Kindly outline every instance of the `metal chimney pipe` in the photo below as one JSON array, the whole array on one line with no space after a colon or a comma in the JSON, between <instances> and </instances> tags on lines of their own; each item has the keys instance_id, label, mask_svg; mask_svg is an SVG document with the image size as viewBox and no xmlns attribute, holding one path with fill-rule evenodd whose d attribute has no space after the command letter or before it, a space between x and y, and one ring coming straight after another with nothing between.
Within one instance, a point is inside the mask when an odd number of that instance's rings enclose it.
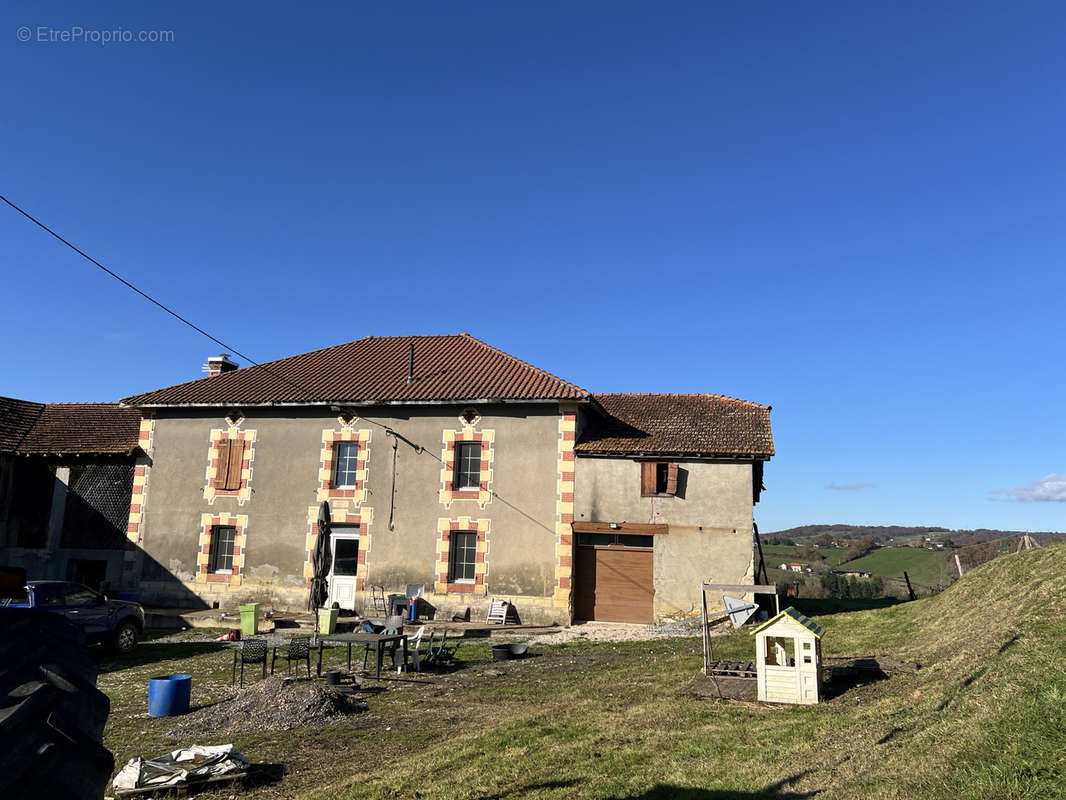
<instances>
[{"instance_id":1,"label":"metal chimney pipe","mask_svg":"<svg viewBox=\"0 0 1066 800\"><path fill-rule=\"evenodd\" d=\"M408 374L406 382L408 386L414 383L414 345L412 342L409 346L409 355Z\"/></svg>"}]
</instances>

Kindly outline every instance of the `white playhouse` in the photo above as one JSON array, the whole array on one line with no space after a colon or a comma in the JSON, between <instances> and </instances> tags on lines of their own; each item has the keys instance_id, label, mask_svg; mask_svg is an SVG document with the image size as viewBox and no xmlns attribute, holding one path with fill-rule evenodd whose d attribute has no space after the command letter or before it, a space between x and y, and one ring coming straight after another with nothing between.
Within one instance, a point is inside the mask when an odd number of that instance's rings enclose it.
<instances>
[{"instance_id":1,"label":"white playhouse","mask_svg":"<svg viewBox=\"0 0 1066 800\"><path fill-rule=\"evenodd\" d=\"M820 701L822 693L820 640L825 630L794 608L789 607L753 630L752 635L756 636L756 665L759 701L796 704L815 704Z\"/></svg>"}]
</instances>

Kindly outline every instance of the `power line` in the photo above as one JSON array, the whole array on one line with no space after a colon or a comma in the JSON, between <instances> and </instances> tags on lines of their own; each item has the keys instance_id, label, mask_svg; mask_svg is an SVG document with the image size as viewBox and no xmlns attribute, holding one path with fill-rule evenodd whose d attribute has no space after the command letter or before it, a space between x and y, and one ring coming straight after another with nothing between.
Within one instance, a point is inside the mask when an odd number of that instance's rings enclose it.
<instances>
[{"instance_id":1,"label":"power line","mask_svg":"<svg viewBox=\"0 0 1066 800\"><path fill-rule=\"evenodd\" d=\"M0 199L16 211L103 271L130 289L197 332L256 366L262 367L263 365L212 335L148 294L89 255L7 198L0 194Z\"/></svg>"},{"instance_id":2,"label":"power line","mask_svg":"<svg viewBox=\"0 0 1066 800\"><path fill-rule=\"evenodd\" d=\"M270 375L313 398L314 392L306 387L280 374L209 333L136 286L79 248L71 242L17 205L1 193L0 199L9 206L43 230L107 274L173 317L215 343ZM394 431L388 426L355 413L352 409L341 406L342 410L366 420L403 440L417 451L429 453L428 449L414 443Z\"/></svg>"}]
</instances>

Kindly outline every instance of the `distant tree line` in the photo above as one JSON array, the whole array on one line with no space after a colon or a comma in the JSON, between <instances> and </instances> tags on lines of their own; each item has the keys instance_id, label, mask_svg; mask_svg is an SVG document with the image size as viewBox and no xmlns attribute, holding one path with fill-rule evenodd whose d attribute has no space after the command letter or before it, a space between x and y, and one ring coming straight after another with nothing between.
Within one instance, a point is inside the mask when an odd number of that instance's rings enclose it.
<instances>
[{"instance_id":1,"label":"distant tree line","mask_svg":"<svg viewBox=\"0 0 1066 800\"><path fill-rule=\"evenodd\" d=\"M1018 539L1025 532L990 529L965 529L953 530L940 526L864 526L841 524L799 526L779 531L761 534L765 544L795 545L810 542L823 546L822 542L829 541L873 539L877 544L904 537L928 537L932 540L942 542L947 546L964 547L972 544L1007 539ZM1045 532L1028 532L1031 536L1042 544L1063 539L1063 533Z\"/></svg>"},{"instance_id":2,"label":"distant tree line","mask_svg":"<svg viewBox=\"0 0 1066 800\"><path fill-rule=\"evenodd\" d=\"M879 576L874 576L870 578L861 578L854 576L844 576L829 572L821 575L821 585L827 597L843 599L878 598L882 596L884 591L884 580Z\"/></svg>"}]
</instances>

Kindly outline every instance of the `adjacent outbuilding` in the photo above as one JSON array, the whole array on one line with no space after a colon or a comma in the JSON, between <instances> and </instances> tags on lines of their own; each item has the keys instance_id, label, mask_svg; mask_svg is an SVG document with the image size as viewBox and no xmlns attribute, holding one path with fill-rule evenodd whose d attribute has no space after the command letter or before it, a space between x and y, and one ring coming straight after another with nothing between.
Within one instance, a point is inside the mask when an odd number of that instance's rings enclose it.
<instances>
[{"instance_id":1,"label":"adjacent outbuilding","mask_svg":"<svg viewBox=\"0 0 1066 800\"><path fill-rule=\"evenodd\" d=\"M821 660L820 642L825 630L793 607L789 607L753 630L750 634L756 636L756 665L759 701L794 704L817 704L822 695Z\"/></svg>"}]
</instances>

